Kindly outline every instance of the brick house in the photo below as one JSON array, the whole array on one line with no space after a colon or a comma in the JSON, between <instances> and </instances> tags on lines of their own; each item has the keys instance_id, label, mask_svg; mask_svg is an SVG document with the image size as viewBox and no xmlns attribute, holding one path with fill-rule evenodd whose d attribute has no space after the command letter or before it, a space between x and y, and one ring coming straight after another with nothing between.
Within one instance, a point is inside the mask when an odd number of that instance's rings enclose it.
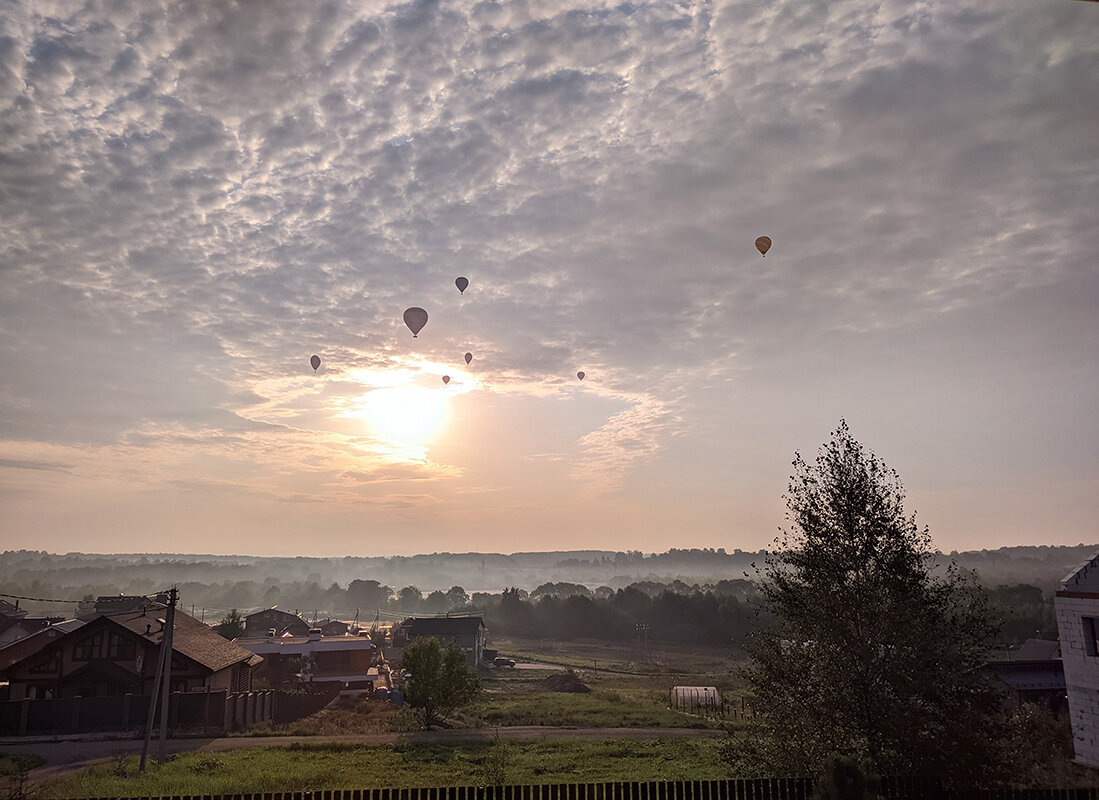
<instances>
[{"instance_id":1,"label":"brick house","mask_svg":"<svg viewBox=\"0 0 1099 800\"><path fill-rule=\"evenodd\" d=\"M1099 768L1099 552L1092 558L1078 566L1061 581L1061 589L1055 593L1055 607L1072 730L1076 762Z\"/></svg>"}]
</instances>

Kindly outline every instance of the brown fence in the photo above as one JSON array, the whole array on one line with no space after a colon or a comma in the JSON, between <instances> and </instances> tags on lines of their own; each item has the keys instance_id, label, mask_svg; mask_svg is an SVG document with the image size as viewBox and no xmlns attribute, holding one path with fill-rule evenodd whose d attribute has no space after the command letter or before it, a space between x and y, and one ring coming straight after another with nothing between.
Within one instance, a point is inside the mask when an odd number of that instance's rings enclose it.
<instances>
[{"instance_id":1,"label":"brown fence","mask_svg":"<svg viewBox=\"0 0 1099 800\"><path fill-rule=\"evenodd\" d=\"M225 689L201 692L174 693L170 695L168 725L172 732L199 732L214 734L249 728L261 722L286 723L309 715L324 707L338 694L338 690L318 692L289 692L273 690L229 694ZM150 698L143 695L122 696L8 701L0 702L0 735L26 736L99 732L141 731L146 724Z\"/></svg>"},{"instance_id":2,"label":"brown fence","mask_svg":"<svg viewBox=\"0 0 1099 800\"><path fill-rule=\"evenodd\" d=\"M350 789L307 792L287 792L158 798L145 798L141 800L811 800L813 782L807 778L772 778L716 781L677 781L671 782L556 784L509 786ZM881 793L886 800L1099 800L1099 787L1076 789L985 790L961 792L944 789L940 781L923 778L889 778L882 781Z\"/></svg>"}]
</instances>

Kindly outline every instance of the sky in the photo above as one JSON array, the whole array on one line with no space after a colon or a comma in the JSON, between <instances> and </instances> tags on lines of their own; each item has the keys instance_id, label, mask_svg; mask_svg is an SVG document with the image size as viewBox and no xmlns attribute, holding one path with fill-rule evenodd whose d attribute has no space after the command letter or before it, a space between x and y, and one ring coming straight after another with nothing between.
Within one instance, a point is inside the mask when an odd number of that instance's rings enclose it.
<instances>
[{"instance_id":1,"label":"sky","mask_svg":"<svg viewBox=\"0 0 1099 800\"><path fill-rule=\"evenodd\" d=\"M8 0L0 11L0 549L376 556L430 552L767 547L784 524L784 496L796 451L811 458L840 423L901 475L908 505L942 550L1099 541L1099 4L1062 0L817 0L405 2L206 2ZM416 339L401 319L406 307L425 308L430 320ZM753 246L765 234L774 241L765 258Z\"/></svg>"}]
</instances>

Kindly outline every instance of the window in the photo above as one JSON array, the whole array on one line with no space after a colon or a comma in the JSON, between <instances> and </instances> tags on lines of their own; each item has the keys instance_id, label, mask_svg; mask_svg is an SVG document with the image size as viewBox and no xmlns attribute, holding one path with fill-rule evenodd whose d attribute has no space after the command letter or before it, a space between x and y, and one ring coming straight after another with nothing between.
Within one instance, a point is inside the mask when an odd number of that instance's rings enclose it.
<instances>
[{"instance_id":1,"label":"window","mask_svg":"<svg viewBox=\"0 0 1099 800\"><path fill-rule=\"evenodd\" d=\"M33 674L50 674L57 673L60 667L60 660L58 652L54 652L50 657L41 661L30 668L29 672Z\"/></svg>"},{"instance_id":2,"label":"window","mask_svg":"<svg viewBox=\"0 0 1099 800\"><path fill-rule=\"evenodd\" d=\"M1085 651L1087 656L1099 656L1099 642L1097 642L1097 632L1099 632L1099 620L1091 617L1081 617L1082 622Z\"/></svg>"},{"instance_id":3,"label":"window","mask_svg":"<svg viewBox=\"0 0 1099 800\"><path fill-rule=\"evenodd\" d=\"M74 645L73 656L73 661L88 661L102 657L102 642L103 634L100 632L79 641Z\"/></svg>"},{"instance_id":4,"label":"window","mask_svg":"<svg viewBox=\"0 0 1099 800\"><path fill-rule=\"evenodd\" d=\"M135 657L136 649L133 640L120 633L112 632L109 635L108 657L113 660L129 660Z\"/></svg>"}]
</instances>

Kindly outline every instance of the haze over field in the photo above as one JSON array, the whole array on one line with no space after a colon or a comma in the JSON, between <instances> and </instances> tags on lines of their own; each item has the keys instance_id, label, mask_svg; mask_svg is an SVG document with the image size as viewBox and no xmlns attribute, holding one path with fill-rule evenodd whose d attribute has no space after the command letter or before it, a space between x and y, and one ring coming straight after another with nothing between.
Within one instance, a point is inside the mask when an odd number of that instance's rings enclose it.
<instances>
[{"instance_id":1,"label":"haze over field","mask_svg":"<svg viewBox=\"0 0 1099 800\"><path fill-rule=\"evenodd\" d=\"M783 519L783 493L795 449L811 455L843 416L854 435L898 471L942 550L1093 541L1099 502L1099 224L1099 5L1058 0L638 2L182 3L12 1L0 17L0 549L308 555L766 547ZM408 306L426 308L431 319L415 340L401 319ZM775 243L763 259L752 244L763 234Z\"/></svg>"}]
</instances>

